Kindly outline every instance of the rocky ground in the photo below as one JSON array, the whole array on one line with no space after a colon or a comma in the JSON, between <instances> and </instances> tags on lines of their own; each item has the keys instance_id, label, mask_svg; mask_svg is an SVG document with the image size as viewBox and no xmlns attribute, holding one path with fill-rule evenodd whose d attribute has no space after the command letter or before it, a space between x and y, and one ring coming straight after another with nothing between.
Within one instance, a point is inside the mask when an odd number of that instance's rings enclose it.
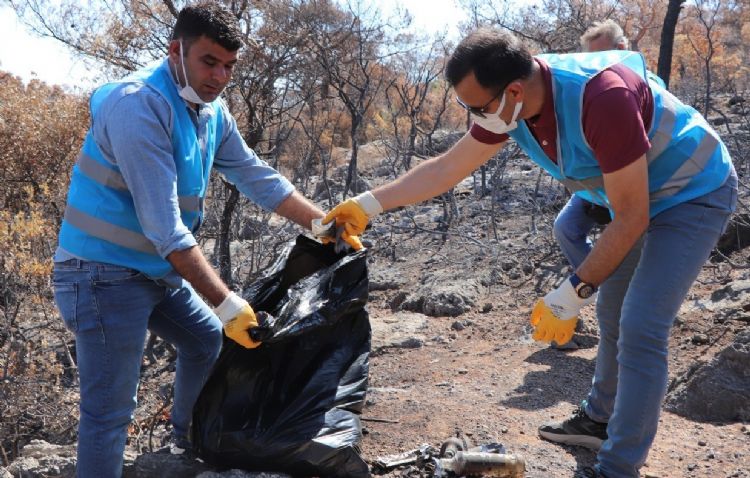
<instances>
[{"instance_id":1,"label":"rocky ground","mask_svg":"<svg viewBox=\"0 0 750 478\"><path fill-rule=\"evenodd\" d=\"M438 236L388 234L410 215L419 225L421 217L436 213L421 206L379 219L372 231L372 295L369 304L375 339L368 404L364 416L367 430L362 449L368 459L417 447L421 442L437 445L457 432L469 435L475 443L502 442L510 451L526 456L528 477L571 477L576 468L594 463L594 453L584 449L560 446L540 440L536 430L541 423L566 417L588 392L596 355L597 333L592 307L584 311L585 328L577 339L580 349L562 352L530 340L528 318L534 300L556 285L567 274L565 262L550 241L550 216L543 213L535 234L530 233L534 205L530 198L536 172L519 169L507 195L517 200L504 208L497 238L490 232L487 201L464 200L459 207L467 218L445 242ZM666 405L676 413L663 412L659 432L643 472L646 477L750 477L750 375L746 374L750 350L748 339L748 272L724 262L708 263L681 310L672 334L670 361L671 394ZM747 265L747 251L732 254L733 264ZM706 422L706 413L723 416L724 423ZM717 386L708 380L718 375L727 379ZM410 470L393 471L389 476L405 476ZM714 356L731 345L729 350L717 361ZM687 399L697 394L702 400Z\"/></svg>"},{"instance_id":2,"label":"rocky ground","mask_svg":"<svg viewBox=\"0 0 750 478\"><path fill-rule=\"evenodd\" d=\"M592 376L598 338L592 307L584 311L578 350L558 351L531 340L528 319L533 302L561 281L570 272L551 236L551 220L566 198L564 191L518 157L490 171L496 194L478 197L474 178L462 183L449 228L442 230L444 206L439 200L379 216L365 236L369 246L370 284L369 310L373 332L369 390L363 415L364 435L361 452L369 462L427 444L438 447L447 438L461 433L476 444L497 442L526 458L528 477L571 477L577 468L595 463L595 454L585 449L555 445L538 438L536 429L542 422L565 418L585 396ZM659 431L642 475L662 478L683 477L750 477L750 285L747 249L731 252L727 259L707 264L682 307L672 332L670 355L670 394L660 420ZM151 369L141 391L140 424L147 423L157 411L172 373L168 364ZM130 438L129 453L131 459L165 432L161 420ZM406 467L386 472L386 476L423 476L419 469ZM18 473L20 460L7 471L14 476L44 476ZM52 475L70 476L71 465L65 465ZM374 169L369 178L371 185L383 180Z\"/></svg>"}]
</instances>

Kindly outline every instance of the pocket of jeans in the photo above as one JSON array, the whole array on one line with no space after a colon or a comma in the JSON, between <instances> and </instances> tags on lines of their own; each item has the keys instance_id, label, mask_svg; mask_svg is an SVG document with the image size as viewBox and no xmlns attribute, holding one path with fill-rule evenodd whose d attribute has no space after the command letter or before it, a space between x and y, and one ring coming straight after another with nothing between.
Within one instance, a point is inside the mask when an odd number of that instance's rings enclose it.
<instances>
[{"instance_id":1,"label":"pocket of jeans","mask_svg":"<svg viewBox=\"0 0 750 478\"><path fill-rule=\"evenodd\" d=\"M141 272L134 269L118 266L108 265L105 267L98 267L93 282L94 286L100 286L115 285L131 281L147 280L146 276Z\"/></svg>"},{"instance_id":2,"label":"pocket of jeans","mask_svg":"<svg viewBox=\"0 0 750 478\"><path fill-rule=\"evenodd\" d=\"M54 299L66 328L75 334L78 330L77 312L78 294L78 284L69 282L53 282L54 294Z\"/></svg>"}]
</instances>

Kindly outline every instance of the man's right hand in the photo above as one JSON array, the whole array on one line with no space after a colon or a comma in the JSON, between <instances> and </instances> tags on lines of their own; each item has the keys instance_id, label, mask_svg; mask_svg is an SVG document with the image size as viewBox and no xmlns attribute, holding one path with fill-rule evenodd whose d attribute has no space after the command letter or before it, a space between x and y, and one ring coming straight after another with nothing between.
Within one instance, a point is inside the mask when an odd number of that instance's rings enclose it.
<instances>
[{"instance_id":1,"label":"man's right hand","mask_svg":"<svg viewBox=\"0 0 750 478\"><path fill-rule=\"evenodd\" d=\"M370 218L382 212L383 208L371 192L368 191L353 198L351 198L338 205L327 214L323 219L322 223L326 224L335 219L337 226L343 226L344 230L341 233L341 238L349 244L356 250L362 249L362 245L358 236L363 234Z\"/></svg>"},{"instance_id":2,"label":"man's right hand","mask_svg":"<svg viewBox=\"0 0 750 478\"><path fill-rule=\"evenodd\" d=\"M255 313L252 308L248 303L233 292L231 292L218 307L216 307L215 312L224 325L224 331L227 336L242 346L249 349L258 347L262 343L254 341L250 336L249 330L259 326Z\"/></svg>"}]
</instances>

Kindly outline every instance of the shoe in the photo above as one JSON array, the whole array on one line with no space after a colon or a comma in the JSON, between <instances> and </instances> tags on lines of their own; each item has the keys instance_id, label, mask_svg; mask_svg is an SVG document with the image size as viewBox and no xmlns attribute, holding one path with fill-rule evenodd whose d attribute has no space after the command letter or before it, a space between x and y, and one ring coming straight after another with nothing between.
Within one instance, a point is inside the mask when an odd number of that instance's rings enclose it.
<instances>
[{"instance_id":1,"label":"shoe","mask_svg":"<svg viewBox=\"0 0 750 478\"><path fill-rule=\"evenodd\" d=\"M544 438L550 441L570 445L583 446L598 451L602 444L607 438L607 424L594 421L587 416L584 409L583 402L576 410L571 417L562 422L550 423L545 424L539 428L539 435Z\"/></svg>"},{"instance_id":2,"label":"shoe","mask_svg":"<svg viewBox=\"0 0 750 478\"><path fill-rule=\"evenodd\" d=\"M597 467L587 467L589 466L583 468L576 471L573 478L606 478L605 475L598 471Z\"/></svg>"},{"instance_id":3,"label":"shoe","mask_svg":"<svg viewBox=\"0 0 750 478\"><path fill-rule=\"evenodd\" d=\"M579 344L575 341L575 337L565 344L559 345L553 340L550 344L550 349L564 351L571 351L579 349Z\"/></svg>"},{"instance_id":4,"label":"shoe","mask_svg":"<svg viewBox=\"0 0 750 478\"><path fill-rule=\"evenodd\" d=\"M185 437L171 435L164 446L157 450L156 453L183 456L187 458L194 458L195 456L191 442Z\"/></svg>"}]
</instances>

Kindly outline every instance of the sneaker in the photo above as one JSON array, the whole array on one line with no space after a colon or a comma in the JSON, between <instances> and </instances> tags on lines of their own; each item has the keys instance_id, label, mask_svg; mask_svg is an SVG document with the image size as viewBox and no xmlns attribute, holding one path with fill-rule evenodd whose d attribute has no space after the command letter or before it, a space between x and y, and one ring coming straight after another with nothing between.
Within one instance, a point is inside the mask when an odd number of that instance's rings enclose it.
<instances>
[{"instance_id":1,"label":"sneaker","mask_svg":"<svg viewBox=\"0 0 750 478\"><path fill-rule=\"evenodd\" d=\"M574 338L562 345L558 345L556 341L553 340L550 344L550 349L564 351L569 351L578 350L580 346L579 345Z\"/></svg>"},{"instance_id":2,"label":"sneaker","mask_svg":"<svg viewBox=\"0 0 750 478\"><path fill-rule=\"evenodd\" d=\"M166 453L173 455L183 456L188 458L192 458L195 456L191 442L185 437L180 437L171 434L166 444L155 452L163 454Z\"/></svg>"},{"instance_id":3,"label":"sneaker","mask_svg":"<svg viewBox=\"0 0 750 478\"><path fill-rule=\"evenodd\" d=\"M607 478L595 467L587 467L589 466L583 468L576 471L573 478Z\"/></svg>"},{"instance_id":4,"label":"sneaker","mask_svg":"<svg viewBox=\"0 0 750 478\"><path fill-rule=\"evenodd\" d=\"M539 434L541 437L554 442L571 445L583 446L594 450L598 450L607 438L607 424L594 421L587 416L584 410L584 404L579 406L571 417L562 422L550 423L545 424L539 428Z\"/></svg>"}]
</instances>

